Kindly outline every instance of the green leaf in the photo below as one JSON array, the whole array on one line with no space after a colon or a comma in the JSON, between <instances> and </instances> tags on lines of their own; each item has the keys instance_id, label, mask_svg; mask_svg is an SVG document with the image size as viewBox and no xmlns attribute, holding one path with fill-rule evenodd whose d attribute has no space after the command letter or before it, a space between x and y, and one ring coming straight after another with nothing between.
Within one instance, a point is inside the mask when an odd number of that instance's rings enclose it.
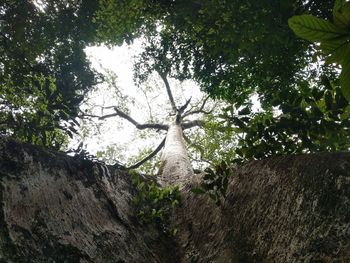
<instances>
[{"instance_id":1,"label":"green leaf","mask_svg":"<svg viewBox=\"0 0 350 263\"><path fill-rule=\"evenodd\" d=\"M327 21L318 18L311 15L301 15L299 16L294 16L287 21L290 27L294 32L298 36L312 42L320 42L330 40L344 36L350 33L342 29Z\"/></svg>"},{"instance_id":2,"label":"green leaf","mask_svg":"<svg viewBox=\"0 0 350 263\"><path fill-rule=\"evenodd\" d=\"M332 95L330 91L327 91L325 94L325 100L326 108L328 111L332 110L332 108L333 100Z\"/></svg>"},{"instance_id":3,"label":"green leaf","mask_svg":"<svg viewBox=\"0 0 350 263\"><path fill-rule=\"evenodd\" d=\"M325 59L325 63L328 64L336 63L337 64L342 64L345 57L347 60L347 55L349 48L349 44L346 43L348 42L344 42L337 46L331 51L330 51L329 47L332 45L329 45L326 49L325 47L326 43L322 43L320 47L326 52L324 53L332 53L330 56ZM331 41L332 43L334 42L332 41Z\"/></svg>"},{"instance_id":4,"label":"green leaf","mask_svg":"<svg viewBox=\"0 0 350 263\"><path fill-rule=\"evenodd\" d=\"M348 43L349 39L349 35L344 35L341 37L329 40L322 41L321 45L320 43L320 48L325 55L327 55L331 54L341 47L342 46Z\"/></svg>"},{"instance_id":5,"label":"green leaf","mask_svg":"<svg viewBox=\"0 0 350 263\"><path fill-rule=\"evenodd\" d=\"M349 101L350 101L350 64L348 60L347 62L349 63L344 63L342 69L342 71L340 77L340 83L342 92L345 98Z\"/></svg>"},{"instance_id":6,"label":"green leaf","mask_svg":"<svg viewBox=\"0 0 350 263\"><path fill-rule=\"evenodd\" d=\"M343 29L350 29L350 3L345 1L346 0L337 0L336 2L335 0L335 5L333 11L333 21L335 25Z\"/></svg>"}]
</instances>

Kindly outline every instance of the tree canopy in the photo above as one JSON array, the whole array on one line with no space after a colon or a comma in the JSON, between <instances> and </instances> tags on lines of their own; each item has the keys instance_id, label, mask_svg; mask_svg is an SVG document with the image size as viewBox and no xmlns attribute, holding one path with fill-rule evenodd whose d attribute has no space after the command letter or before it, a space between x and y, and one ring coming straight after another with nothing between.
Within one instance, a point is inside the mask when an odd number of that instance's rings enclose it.
<instances>
[{"instance_id":1,"label":"tree canopy","mask_svg":"<svg viewBox=\"0 0 350 263\"><path fill-rule=\"evenodd\" d=\"M115 1L101 0L96 19L99 26L98 40L112 45L131 42L138 37L144 37L144 50L135 66L135 80L143 82L152 71L162 70L178 80L193 79L207 92L213 97L227 100L232 106L225 108L217 122L226 123L226 129L234 129L232 140L239 142L236 151L239 159L259 158L275 154L287 153L344 150L349 149L349 104L341 92L338 77L340 72L335 64L325 65L320 61L317 47L295 36L288 24L288 19L295 15L310 14L326 19L332 19L333 1L230 1L220 0L192 1L148 1L144 0L126 1ZM253 94L257 94L263 110L258 113L252 113L249 100Z\"/></svg>"},{"instance_id":2,"label":"tree canopy","mask_svg":"<svg viewBox=\"0 0 350 263\"><path fill-rule=\"evenodd\" d=\"M91 68L84 52L85 46L93 41L96 27L92 22L93 15L98 6L98 2L89 0L79 1L20 1L4 0L0 8L0 78L1 82L0 105L0 134L11 135L24 141L59 148L65 140L63 136L75 132L73 120L77 115L77 109L85 94L98 81L99 77Z\"/></svg>"},{"instance_id":3,"label":"tree canopy","mask_svg":"<svg viewBox=\"0 0 350 263\"><path fill-rule=\"evenodd\" d=\"M54 1L25 1L21 4L16 1L7 0L1 8L1 53L0 132L32 143L58 147L64 143L66 135L76 132L79 105L88 91L97 84L101 76L92 70L84 52L85 46L96 43L112 45L130 44L137 39L142 39L144 49L135 64L135 81L141 86L153 72L182 81L187 79L194 80L212 99L224 99L228 104L220 109L220 114L207 120L207 129L223 130L221 138L230 141L236 146L233 153L238 161L285 153L346 150L350 148L349 127L350 106L341 89L339 79L339 67L335 64L324 64L321 59L318 44L312 44L296 36L288 25L288 19L294 16L309 15L332 21L334 0L301 1L265 0L261 1L211 0L198 1L192 0L164 0L160 1L146 0ZM261 107L258 112L252 110L252 96L260 102ZM212 144L197 137L197 142Z\"/></svg>"},{"instance_id":4,"label":"tree canopy","mask_svg":"<svg viewBox=\"0 0 350 263\"><path fill-rule=\"evenodd\" d=\"M294 15L309 12L324 17L329 16L333 5L333 1L314 1L304 5L302 1L232 1L220 0L192 1L113 1L103 0L96 17L99 27L99 39L110 44L119 44L124 41L128 42L137 37L142 36L146 39L145 50L140 59L137 69L137 76L142 80L153 70L161 69L171 72L171 76L181 79L190 78L199 82L201 86L213 96L227 99L234 103L241 103L250 95L255 92L262 95L262 99L267 104L271 104L270 100L276 91L290 89L300 78L302 71L310 60L311 47L306 42L296 38L288 26L287 19Z\"/></svg>"}]
</instances>

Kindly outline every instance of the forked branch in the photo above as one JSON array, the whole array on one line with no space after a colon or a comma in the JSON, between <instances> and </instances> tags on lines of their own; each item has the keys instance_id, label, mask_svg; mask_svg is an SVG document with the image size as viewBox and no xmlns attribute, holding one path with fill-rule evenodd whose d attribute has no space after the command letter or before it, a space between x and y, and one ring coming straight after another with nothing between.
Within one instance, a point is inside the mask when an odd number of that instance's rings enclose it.
<instances>
[{"instance_id":1,"label":"forked branch","mask_svg":"<svg viewBox=\"0 0 350 263\"><path fill-rule=\"evenodd\" d=\"M209 111L205 111L204 109L207 102L210 97L208 95L203 101L201 105L198 109L194 110L192 110L192 109L186 112L183 116L183 118L188 116L201 113L205 114L209 114L215 109L213 108Z\"/></svg>"},{"instance_id":2,"label":"forked branch","mask_svg":"<svg viewBox=\"0 0 350 263\"><path fill-rule=\"evenodd\" d=\"M149 123L141 124L139 123L130 116L127 114L123 112L116 107L113 107L115 111L115 113L113 113L101 116L94 115L88 114L84 114L84 116L98 118L99 120L103 120L109 118L118 116L128 121L133 124L136 128L141 130L146 129L166 130L168 130L168 125L161 124L157 123Z\"/></svg>"},{"instance_id":3,"label":"forked branch","mask_svg":"<svg viewBox=\"0 0 350 263\"><path fill-rule=\"evenodd\" d=\"M176 123L179 124L183 116L182 115L185 110L188 106L191 100L191 97L190 99L186 101L186 103L182 106L180 108L177 113L176 118Z\"/></svg>"}]
</instances>

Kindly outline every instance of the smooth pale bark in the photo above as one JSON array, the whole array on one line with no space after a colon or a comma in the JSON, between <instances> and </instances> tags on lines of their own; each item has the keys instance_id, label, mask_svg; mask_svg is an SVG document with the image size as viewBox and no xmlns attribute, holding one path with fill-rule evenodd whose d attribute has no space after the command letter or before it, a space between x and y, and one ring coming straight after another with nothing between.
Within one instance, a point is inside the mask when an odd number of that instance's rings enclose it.
<instances>
[{"instance_id":1,"label":"smooth pale bark","mask_svg":"<svg viewBox=\"0 0 350 263\"><path fill-rule=\"evenodd\" d=\"M176 184L182 186L186 181L188 182L191 178L193 174L193 170L188 156L183 137L182 129L179 124L174 124L169 126L165 143L161 158L161 166L159 171L160 179L160 183L165 186L166 185L171 185Z\"/></svg>"}]
</instances>

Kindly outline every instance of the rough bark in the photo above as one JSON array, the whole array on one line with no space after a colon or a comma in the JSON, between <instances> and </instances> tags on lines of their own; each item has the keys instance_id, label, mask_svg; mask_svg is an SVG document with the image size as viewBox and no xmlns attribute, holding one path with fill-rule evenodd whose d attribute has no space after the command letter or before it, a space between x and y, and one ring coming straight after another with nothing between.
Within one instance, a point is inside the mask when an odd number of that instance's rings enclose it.
<instances>
[{"instance_id":1,"label":"rough bark","mask_svg":"<svg viewBox=\"0 0 350 263\"><path fill-rule=\"evenodd\" d=\"M188 192L183 192L182 207L174 214L174 221L178 229L177 241L180 246L180 257L183 262L250 262L262 263L299 262L338 262L346 263L350 262L350 153L322 153L307 155L281 156L259 161L253 161L238 169L231 179L227 190L228 194L223 207L217 207L212 201L205 197L192 195ZM187 185L187 189L198 184L198 178Z\"/></svg>"},{"instance_id":2,"label":"rough bark","mask_svg":"<svg viewBox=\"0 0 350 263\"><path fill-rule=\"evenodd\" d=\"M126 172L106 168L102 165L27 145L21 145L10 140L0 140L0 147L0 262L139 262L175 262L174 245L171 240L151 225L141 225L135 220L131 200L135 192L129 176Z\"/></svg>"},{"instance_id":3,"label":"rough bark","mask_svg":"<svg viewBox=\"0 0 350 263\"><path fill-rule=\"evenodd\" d=\"M303 155L273 158L251 162L237 170L230 180L227 197L223 206L218 207L206 196L190 194L189 188L197 184L200 178L196 177L182 188L182 206L173 214L173 225L179 229L176 238L171 238L161 233L153 225L141 225L135 220L131 200L135 191L126 172L104 167L98 164L31 146L22 145L9 140L0 140L0 262L273 262L350 262L350 153Z\"/></svg>"},{"instance_id":4,"label":"rough bark","mask_svg":"<svg viewBox=\"0 0 350 263\"><path fill-rule=\"evenodd\" d=\"M172 185L177 184L181 186L182 185L192 179L193 172L192 167L188 156L183 137L181 125L177 124L174 124L169 126L166 138L165 145L162 152L161 161L161 166L159 170L160 177L159 178L161 185Z\"/></svg>"}]
</instances>

